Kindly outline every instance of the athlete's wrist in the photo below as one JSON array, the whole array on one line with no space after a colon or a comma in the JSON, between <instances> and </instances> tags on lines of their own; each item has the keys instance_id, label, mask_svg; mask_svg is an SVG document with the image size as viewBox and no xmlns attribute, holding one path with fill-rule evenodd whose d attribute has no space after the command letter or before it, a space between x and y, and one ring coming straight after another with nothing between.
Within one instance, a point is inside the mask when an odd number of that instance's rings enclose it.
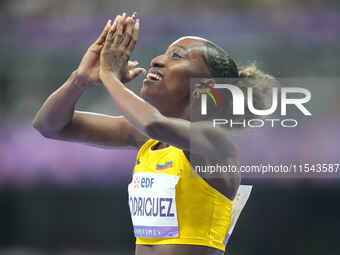
<instances>
[{"instance_id":1,"label":"athlete's wrist","mask_svg":"<svg viewBox=\"0 0 340 255\"><path fill-rule=\"evenodd\" d=\"M78 69L77 69L73 71L68 80L71 87L72 87L79 90L84 91L89 88L91 83L88 78L80 74L79 73Z\"/></svg>"},{"instance_id":2,"label":"athlete's wrist","mask_svg":"<svg viewBox=\"0 0 340 255\"><path fill-rule=\"evenodd\" d=\"M121 80L118 74L112 71L105 70L101 70L100 73L100 78L104 86L108 86L112 85L113 82L117 82Z\"/></svg>"}]
</instances>

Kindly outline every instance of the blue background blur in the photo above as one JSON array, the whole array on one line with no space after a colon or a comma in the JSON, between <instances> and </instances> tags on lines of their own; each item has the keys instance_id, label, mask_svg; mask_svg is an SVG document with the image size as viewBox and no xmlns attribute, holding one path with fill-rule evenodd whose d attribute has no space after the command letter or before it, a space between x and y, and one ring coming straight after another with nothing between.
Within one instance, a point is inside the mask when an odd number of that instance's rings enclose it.
<instances>
[{"instance_id":1,"label":"blue background blur","mask_svg":"<svg viewBox=\"0 0 340 255\"><path fill-rule=\"evenodd\" d=\"M339 84L340 32L340 2L333 0L270 1L266 0L213 1L179 0L167 1L145 0L140 1L76 0L1 0L0 5L0 160L0 254L133 254L134 241L127 203L127 186L135 162L136 150L107 150L64 142L48 140L39 135L31 126L31 121L45 99L64 82L77 65L89 45L98 35L108 19L124 11L130 14L136 10L141 20L140 38L132 58L137 59L142 67L148 68L152 58L165 51L169 44L182 36L189 35L201 36L215 42L230 52L241 67L255 62L259 69L276 77L284 79L298 78L311 81L302 86L311 91L313 119L305 122L296 130L264 130L253 136L234 137L239 147L241 160L248 163L268 160L272 162L339 162L340 89ZM247 178L243 182L256 185L254 191L234 231L226 254L339 254L338 235L340 227L339 206L340 191L338 177L327 178ZM104 88L92 88L83 95L76 109L115 115L121 114ZM142 84L142 76L126 86L138 94Z\"/></svg>"}]
</instances>

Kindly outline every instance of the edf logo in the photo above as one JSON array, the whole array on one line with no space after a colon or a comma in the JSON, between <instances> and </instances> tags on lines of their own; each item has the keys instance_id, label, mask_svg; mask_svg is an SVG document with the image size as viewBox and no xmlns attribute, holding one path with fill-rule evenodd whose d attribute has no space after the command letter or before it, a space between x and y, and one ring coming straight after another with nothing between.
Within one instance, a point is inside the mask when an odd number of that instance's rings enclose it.
<instances>
[{"instance_id":1,"label":"edf logo","mask_svg":"<svg viewBox=\"0 0 340 255\"><path fill-rule=\"evenodd\" d=\"M150 178L144 177L141 179L141 187L144 188L152 188L152 186L154 182L154 178Z\"/></svg>"},{"instance_id":2,"label":"edf logo","mask_svg":"<svg viewBox=\"0 0 340 255\"><path fill-rule=\"evenodd\" d=\"M137 176L137 177L134 178L133 185L135 189L142 188L152 188L152 186L154 183L154 178L143 177L141 178Z\"/></svg>"}]
</instances>

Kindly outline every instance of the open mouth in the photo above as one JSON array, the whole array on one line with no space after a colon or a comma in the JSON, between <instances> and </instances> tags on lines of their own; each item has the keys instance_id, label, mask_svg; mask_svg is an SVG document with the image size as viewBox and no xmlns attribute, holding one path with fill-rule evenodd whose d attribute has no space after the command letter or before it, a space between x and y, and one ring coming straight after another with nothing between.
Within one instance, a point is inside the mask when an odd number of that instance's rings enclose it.
<instances>
[{"instance_id":1,"label":"open mouth","mask_svg":"<svg viewBox=\"0 0 340 255\"><path fill-rule=\"evenodd\" d=\"M148 73L146 78L148 79L146 80L157 81L161 81L163 77L161 76L163 75L158 72L153 71Z\"/></svg>"}]
</instances>

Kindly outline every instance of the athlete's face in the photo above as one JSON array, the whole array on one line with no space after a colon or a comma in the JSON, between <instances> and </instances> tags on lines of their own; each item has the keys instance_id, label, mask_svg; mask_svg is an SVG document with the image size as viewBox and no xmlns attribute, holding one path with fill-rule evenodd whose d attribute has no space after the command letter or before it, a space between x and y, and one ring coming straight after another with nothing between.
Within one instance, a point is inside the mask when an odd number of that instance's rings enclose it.
<instances>
[{"instance_id":1,"label":"athlete's face","mask_svg":"<svg viewBox=\"0 0 340 255\"><path fill-rule=\"evenodd\" d=\"M201 77L208 76L208 69L203 58L202 51L204 48L204 39L193 37L183 37L172 43L164 54L154 58L151 62L151 68L146 78L143 83L143 87L141 91L142 97L160 110L160 112L168 116L180 116L189 103L190 79L194 77Z\"/></svg>"}]
</instances>

